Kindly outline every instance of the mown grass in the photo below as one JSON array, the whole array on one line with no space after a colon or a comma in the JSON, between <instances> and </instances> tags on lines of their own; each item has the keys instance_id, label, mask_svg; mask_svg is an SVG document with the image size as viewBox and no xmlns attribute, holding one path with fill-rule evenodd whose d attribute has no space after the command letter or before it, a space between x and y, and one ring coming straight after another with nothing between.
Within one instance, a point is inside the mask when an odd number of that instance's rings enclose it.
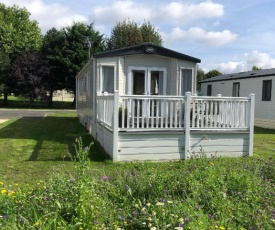
<instances>
[{"instance_id":1,"label":"mown grass","mask_svg":"<svg viewBox=\"0 0 275 230\"><path fill-rule=\"evenodd\" d=\"M92 146L91 152L87 146L91 140L89 136L79 124L73 114L53 115L48 121L40 120L41 124L36 123L29 135L22 131L28 128L22 124L12 127L13 122L4 123L0 131L0 136L2 143L10 140L15 142L8 152L12 156L9 163L4 156L0 161L5 160L6 164L15 163L18 151L26 157L17 161L26 166L13 176L26 172L20 180L10 178L4 182L0 178L0 225L4 229L152 229L233 229L275 229L275 150L275 131L255 128L255 151L253 157L239 158L217 158L207 159L203 157L185 161L154 163L150 162L130 163L114 163L108 160L98 146ZM35 163L48 164L45 168L31 176L32 170L27 168L28 164L35 166ZM31 156L30 151L33 151L40 140L44 140L36 159L32 161L26 159ZM69 153L74 154L73 142L79 147L74 161L69 161ZM49 174L45 175L53 165L57 169L63 164L62 170L52 170ZM22 185L21 180L28 178L31 185ZM50 128L51 132L43 131L46 127ZM26 140L20 144L15 144L22 139ZM5 135L1 131L9 126L12 128L4 130ZM81 137L75 143L75 137ZM6 175L5 169L0 175ZM87 155L94 160L87 160ZM10 138L3 138L6 134ZM41 173L46 176L40 178ZM45 159L56 159L49 161Z\"/></svg>"},{"instance_id":2,"label":"mown grass","mask_svg":"<svg viewBox=\"0 0 275 230\"><path fill-rule=\"evenodd\" d=\"M64 171L72 167L72 163L70 160L70 154L74 153L74 148L72 145L76 137L82 136L86 144L92 141L91 137L79 123L75 112L66 113L59 112L57 113L50 113L46 118L22 118L17 120L13 120L0 124L0 169L1 181L5 182L5 184L23 183L33 183L36 181L47 179L53 170ZM104 160L106 156L99 154L94 157L94 160ZM96 149L95 151L102 151ZM99 149L99 146L96 146Z\"/></svg>"}]
</instances>

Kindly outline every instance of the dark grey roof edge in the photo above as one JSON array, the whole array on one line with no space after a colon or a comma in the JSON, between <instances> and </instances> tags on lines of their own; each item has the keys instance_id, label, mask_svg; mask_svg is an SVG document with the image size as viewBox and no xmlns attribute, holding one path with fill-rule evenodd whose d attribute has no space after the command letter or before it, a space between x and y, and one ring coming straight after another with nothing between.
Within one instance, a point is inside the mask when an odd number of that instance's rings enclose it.
<instances>
[{"instance_id":1,"label":"dark grey roof edge","mask_svg":"<svg viewBox=\"0 0 275 230\"><path fill-rule=\"evenodd\" d=\"M157 55L164 56L177 59L191 61L191 62L200 63L201 61L200 59L171 50L161 46L156 45L152 43L145 43L138 45L124 48L115 50L111 50L98 53L97 53L93 56L96 58L106 57L119 56L132 55L136 54Z\"/></svg>"},{"instance_id":2,"label":"dark grey roof edge","mask_svg":"<svg viewBox=\"0 0 275 230\"><path fill-rule=\"evenodd\" d=\"M229 74L220 75L218 76L203 80L198 83L201 83L213 82L222 81L227 81L232 80L245 79L261 77L275 76L275 68L272 68L268 69L264 69L253 71L242 72Z\"/></svg>"}]
</instances>

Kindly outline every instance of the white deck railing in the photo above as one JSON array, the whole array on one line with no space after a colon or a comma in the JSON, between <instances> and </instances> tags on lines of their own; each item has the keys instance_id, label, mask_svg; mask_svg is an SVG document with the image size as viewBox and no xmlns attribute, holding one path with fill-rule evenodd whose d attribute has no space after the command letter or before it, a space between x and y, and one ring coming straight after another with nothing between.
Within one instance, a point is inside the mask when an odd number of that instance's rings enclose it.
<instances>
[{"instance_id":1,"label":"white deck railing","mask_svg":"<svg viewBox=\"0 0 275 230\"><path fill-rule=\"evenodd\" d=\"M245 130L249 128L250 110L250 99L242 97L223 97L219 96L215 97L201 97L191 96L190 125L190 130L203 130L208 129L213 130L215 129L220 130L225 129L223 130L243 129Z\"/></svg>"},{"instance_id":2,"label":"white deck railing","mask_svg":"<svg viewBox=\"0 0 275 230\"><path fill-rule=\"evenodd\" d=\"M114 95L103 95L101 96L97 96L97 121L103 124L109 128L112 129L113 125L114 105Z\"/></svg>"},{"instance_id":3,"label":"white deck railing","mask_svg":"<svg viewBox=\"0 0 275 230\"><path fill-rule=\"evenodd\" d=\"M215 97L190 96L190 94L185 96L144 96L128 95L118 96L118 91L113 95L97 96L97 120L109 128L113 130L114 123L114 119L118 119L118 131L133 131L176 130L182 130L187 128L185 124L187 124L189 130L249 130L251 124L251 97L223 97L219 96ZM114 108L115 100L119 108Z\"/></svg>"},{"instance_id":4,"label":"white deck railing","mask_svg":"<svg viewBox=\"0 0 275 230\"><path fill-rule=\"evenodd\" d=\"M120 114L119 118L120 130L139 129L153 130L160 129L182 129L184 126L184 97L170 96L133 96L128 95L126 96L120 96Z\"/></svg>"}]
</instances>

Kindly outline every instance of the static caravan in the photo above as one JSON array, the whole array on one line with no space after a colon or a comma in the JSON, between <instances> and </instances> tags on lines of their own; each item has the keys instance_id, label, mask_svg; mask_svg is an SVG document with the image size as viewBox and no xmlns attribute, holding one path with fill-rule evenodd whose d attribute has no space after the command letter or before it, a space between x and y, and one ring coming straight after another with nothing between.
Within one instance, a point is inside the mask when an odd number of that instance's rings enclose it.
<instances>
[{"instance_id":1,"label":"static caravan","mask_svg":"<svg viewBox=\"0 0 275 230\"><path fill-rule=\"evenodd\" d=\"M252 71L229 74L218 76L208 79L201 81L201 85L202 95L209 96L220 94L224 96L241 97L245 96L251 93L255 94L255 126L275 129L275 68L267 69Z\"/></svg>"},{"instance_id":2,"label":"static caravan","mask_svg":"<svg viewBox=\"0 0 275 230\"><path fill-rule=\"evenodd\" d=\"M136 46L103 52L95 54L83 68L76 77L77 107L77 112L81 123L86 126L93 137L99 142L114 161L155 160L166 160L187 159L194 156L203 155L209 157L213 155L222 156L240 156L251 155L253 150L253 108L253 96L240 98L204 97L196 97L196 85L197 63L200 63L200 59L193 57L159 46L149 43ZM229 103L232 107L232 111L227 110Z\"/></svg>"}]
</instances>

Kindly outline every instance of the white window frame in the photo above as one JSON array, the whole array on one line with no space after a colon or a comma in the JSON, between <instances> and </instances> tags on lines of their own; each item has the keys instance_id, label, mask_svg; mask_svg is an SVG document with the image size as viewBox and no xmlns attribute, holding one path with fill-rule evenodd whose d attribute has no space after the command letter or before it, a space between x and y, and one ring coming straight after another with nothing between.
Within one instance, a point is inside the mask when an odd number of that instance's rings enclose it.
<instances>
[{"instance_id":1,"label":"white window frame","mask_svg":"<svg viewBox=\"0 0 275 230\"><path fill-rule=\"evenodd\" d=\"M149 67L133 66L129 66L127 76L128 76L127 83L127 93L128 95L132 95L133 93L133 71L138 70L145 71L145 87L144 92L145 90L145 95L149 95L149 94L151 87L151 73L152 71L156 71L163 72L163 95L166 95L167 93L167 69L164 67Z\"/></svg>"},{"instance_id":2,"label":"white window frame","mask_svg":"<svg viewBox=\"0 0 275 230\"><path fill-rule=\"evenodd\" d=\"M116 90L117 74L116 70L116 66L117 65L108 63L104 63L102 64L98 64L98 81L97 90L97 94L103 94L103 67L107 66L108 67L114 67L114 91Z\"/></svg>"},{"instance_id":3,"label":"white window frame","mask_svg":"<svg viewBox=\"0 0 275 230\"><path fill-rule=\"evenodd\" d=\"M182 70L191 70L192 72L192 76L191 95L195 94L194 93L194 68L192 68L180 67L179 70L180 70L179 77L179 88L178 93L179 91L178 95L181 96L185 96L183 95L182 94L182 83L183 85L182 78Z\"/></svg>"}]
</instances>

